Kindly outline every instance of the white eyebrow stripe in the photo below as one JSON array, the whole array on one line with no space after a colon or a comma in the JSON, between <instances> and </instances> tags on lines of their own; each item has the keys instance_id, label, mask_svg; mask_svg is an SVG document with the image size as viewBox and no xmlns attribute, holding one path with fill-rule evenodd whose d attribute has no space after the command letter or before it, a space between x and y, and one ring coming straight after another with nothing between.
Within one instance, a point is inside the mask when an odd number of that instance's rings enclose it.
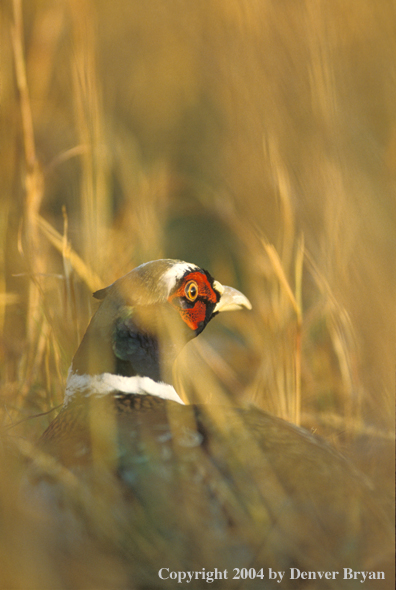
<instances>
[{"instance_id":1,"label":"white eyebrow stripe","mask_svg":"<svg viewBox=\"0 0 396 590\"><path fill-rule=\"evenodd\" d=\"M177 283L186 273L195 271L200 269L199 267L193 264L184 262L180 262L173 265L165 272L161 278L161 281L166 285L168 296L172 291Z\"/></svg>"}]
</instances>

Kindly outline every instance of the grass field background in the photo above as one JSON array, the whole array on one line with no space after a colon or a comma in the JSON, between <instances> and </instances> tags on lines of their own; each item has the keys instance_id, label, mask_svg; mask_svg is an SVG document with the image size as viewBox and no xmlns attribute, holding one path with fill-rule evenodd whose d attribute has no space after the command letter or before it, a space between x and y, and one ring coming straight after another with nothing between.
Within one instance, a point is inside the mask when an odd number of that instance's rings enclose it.
<instances>
[{"instance_id":1,"label":"grass field background","mask_svg":"<svg viewBox=\"0 0 396 590\"><path fill-rule=\"evenodd\" d=\"M35 441L55 413L40 415L62 403L67 368L95 306L90 294L145 261L163 257L180 258L206 267L220 282L240 288L252 301L253 311L217 317L198 341L188 346L178 362L175 378L185 398L210 402L231 399L258 406L322 434L348 454L390 494L394 408L396 82L396 26L394 2L331 0L283 2L272 0L160 1L8 0L1 5L0 154L0 413L5 445ZM0 501L12 512L14 486L21 468L17 460L1 483ZM10 578L24 582L10 560L6 567Z\"/></svg>"}]
</instances>

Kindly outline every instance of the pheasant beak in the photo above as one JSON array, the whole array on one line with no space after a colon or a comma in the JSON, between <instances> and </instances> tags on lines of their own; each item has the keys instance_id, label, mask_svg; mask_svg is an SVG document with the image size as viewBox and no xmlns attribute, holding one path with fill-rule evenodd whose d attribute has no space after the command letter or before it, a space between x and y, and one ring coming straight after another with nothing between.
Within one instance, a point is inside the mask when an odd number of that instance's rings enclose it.
<instances>
[{"instance_id":1,"label":"pheasant beak","mask_svg":"<svg viewBox=\"0 0 396 590\"><path fill-rule=\"evenodd\" d=\"M252 306L250 302L245 295L244 295L239 291L231 287L221 285L218 281L214 281L213 285L214 289L220 293L220 298L215 307L213 313L219 313L217 312L237 310L244 308L251 310Z\"/></svg>"}]
</instances>

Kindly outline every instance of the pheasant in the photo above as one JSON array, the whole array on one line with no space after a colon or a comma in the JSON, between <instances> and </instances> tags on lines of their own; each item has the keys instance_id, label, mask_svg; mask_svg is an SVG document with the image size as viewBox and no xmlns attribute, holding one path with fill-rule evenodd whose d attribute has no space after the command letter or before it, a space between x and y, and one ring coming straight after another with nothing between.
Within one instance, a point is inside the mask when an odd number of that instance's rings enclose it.
<instances>
[{"instance_id":1,"label":"pheasant","mask_svg":"<svg viewBox=\"0 0 396 590\"><path fill-rule=\"evenodd\" d=\"M327 443L304 430L256 408L184 403L172 385L172 366L184 343L199 335L219 312L252 308L248 299L237 290L223 285L196 265L176 260L157 260L143 264L93 296L101 300L69 368L64 406L37 443L41 457L49 457L35 483L52 515L53 553L70 556L66 577L80 568L95 587L122 588L174 588L178 581L205 588L211 574L220 588L278 588L281 580L284 588L302 588L310 578L312 588L352 588L359 580L344 578L345 570L383 572L389 578L389 557L394 539L388 520L377 503L370 482ZM103 567L110 581L104 582Z\"/></svg>"}]
</instances>

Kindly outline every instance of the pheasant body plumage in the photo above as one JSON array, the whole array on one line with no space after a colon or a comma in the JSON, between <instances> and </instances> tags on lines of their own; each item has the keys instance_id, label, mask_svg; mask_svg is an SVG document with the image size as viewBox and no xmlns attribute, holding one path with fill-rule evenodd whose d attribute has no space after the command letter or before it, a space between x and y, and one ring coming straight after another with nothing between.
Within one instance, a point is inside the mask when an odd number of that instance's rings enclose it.
<instances>
[{"instance_id":1,"label":"pheasant body plumage","mask_svg":"<svg viewBox=\"0 0 396 590\"><path fill-rule=\"evenodd\" d=\"M203 331L208 322L220 311L252 307L243 294L214 280L208 272L185 262L166 260L147 263L94 295L102 301L72 362L67 384L65 405L39 440L39 450L52 456L60 466L78 477L67 503L84 523L88 537L102 539L94 551L116 551L118 566L136 588L166 588L156 573L161 566L180 569L219 568L290 568L336 570L349 564L357 569L380 563L389 547L391 533L365 479L329 445L305 431L257 409L184 404L172 386L171 367L183 344ZM58 507L65 504L65 489L59 490L59 482L47 477ZM263 580L249 581L249 588L263 587ZM297 589L299 582L292 581L289 588ZM314 588L329 587L325 580ZM68 548L76 543L73 532ZM218 587L231 588L229 580Z\"/></svg>"}]
</instances>

